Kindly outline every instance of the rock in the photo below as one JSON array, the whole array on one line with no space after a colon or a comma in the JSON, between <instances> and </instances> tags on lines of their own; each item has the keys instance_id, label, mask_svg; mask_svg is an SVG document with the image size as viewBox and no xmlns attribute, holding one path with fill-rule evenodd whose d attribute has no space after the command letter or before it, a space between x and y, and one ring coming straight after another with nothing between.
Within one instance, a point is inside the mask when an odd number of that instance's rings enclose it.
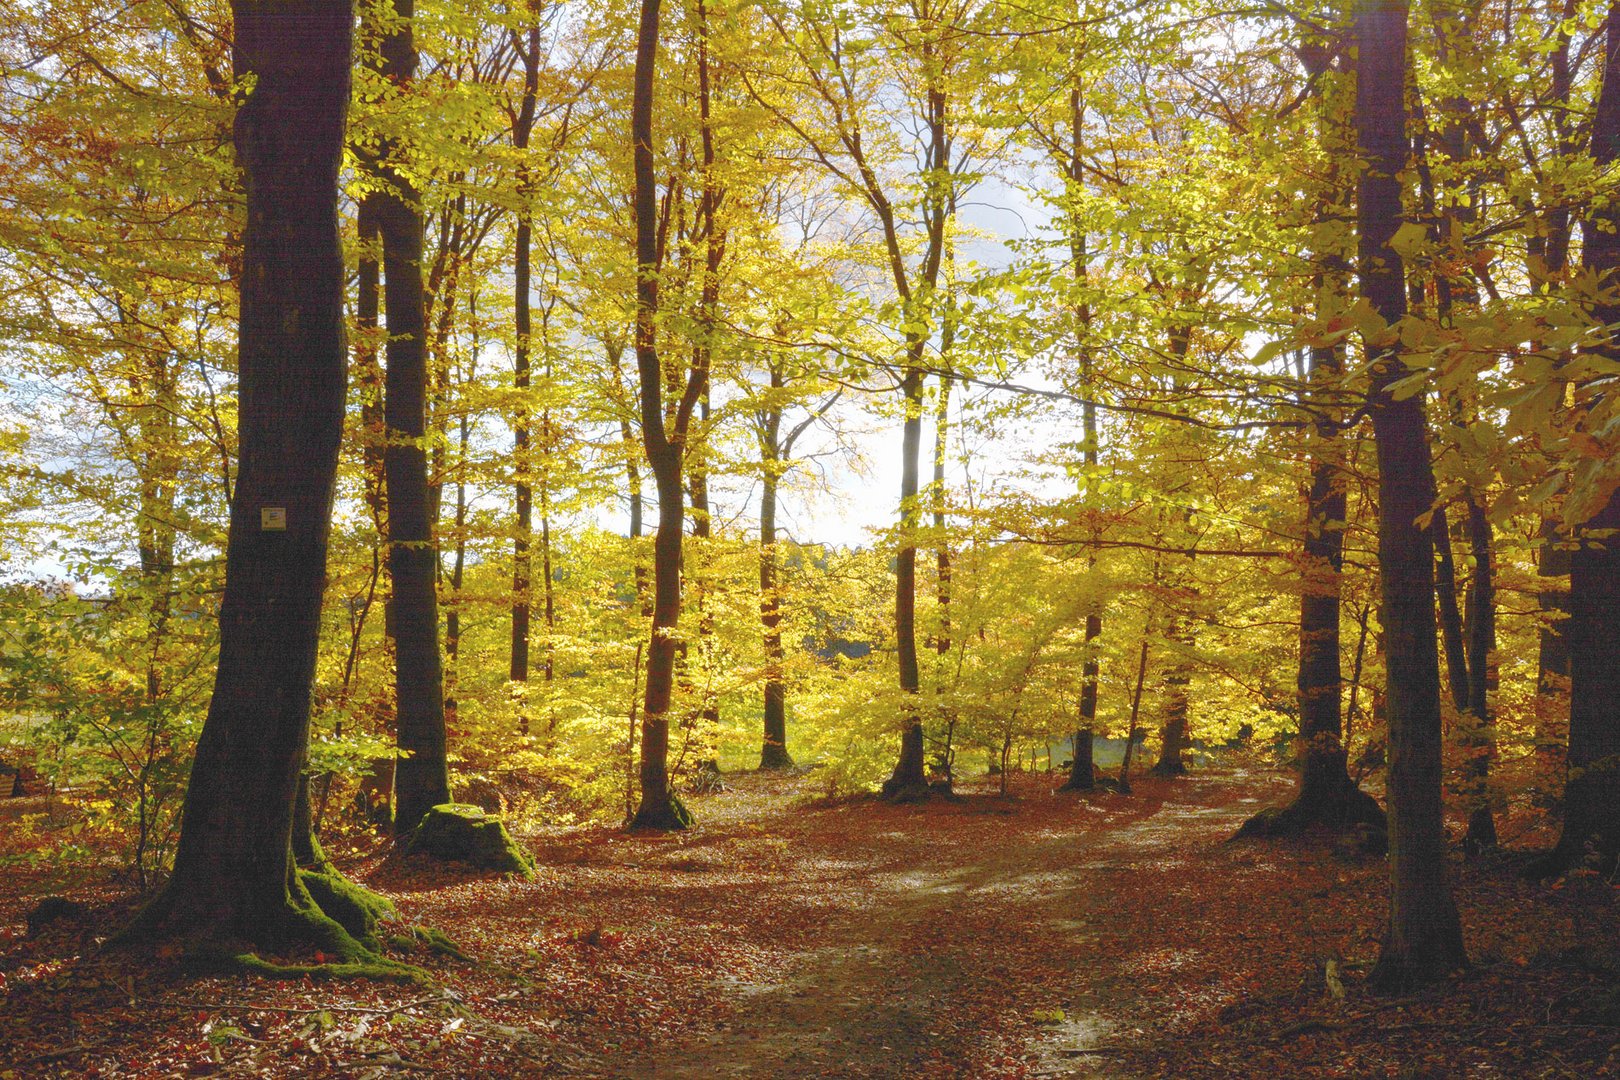
<instances>
[{"instance_id":1,"label":"rock","mask_svg":"<svg viewBox=\"0 0 1620 1080\"><path fill-rule=\"evenodd\" d=\"M422 852L446 860L463 862L479 868L532 877L535 868L528 856L511 837L500 818L490 816L480 807L468 804L448 803L431 808L416 829L407 849L407 854Z\"/></svg>"}]
</instances>

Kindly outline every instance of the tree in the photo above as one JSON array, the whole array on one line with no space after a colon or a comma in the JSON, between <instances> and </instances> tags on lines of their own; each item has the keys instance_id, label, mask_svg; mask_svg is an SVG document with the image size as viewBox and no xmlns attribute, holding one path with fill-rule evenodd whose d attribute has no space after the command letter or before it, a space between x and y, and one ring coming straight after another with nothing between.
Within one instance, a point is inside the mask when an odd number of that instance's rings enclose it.
<instances>
[{"instance_id":1,"label":"tree","mask_svg":"<svg viewBox=\"0 0 1620 1080\"><path fill-rule=\"evenodd\" d=\"M241 285L239 465L229 527L219 660L214 693L193 766L173 876L128 932L131 938L178 936L210 949L309 943L338 956L357 957L366 950L311 899L290 855L293 803L308 744L311 685L315 667L335 476L344 409L343 265L338 233L337 188L349 88L353 9L351 0L289 0L273 4L236 2L234 74L255 80L235 119L235 143L247 193Z\"/></svg>"},{"instance_id":2,"label":"tree","mask_svg":"<svg viewBox=\"0 0 1620 1080\"><path fill-rule=\"evenodd\" d=\"M636 278L636 352L639 381L639 406L643 443L658 495L659 519L654 541L654 603L643 706L639 804L632 820L632 828L681 829L691 824L690 816L671 788L668 769L669 719L681 608L681 556L684 515L683 454L692 415L707 382L707 368L693 366L666 428L663 386L664 374L657 341L659 249L658 198L653 152L653 104L659 25L659 0L642 0L638 28L631 120L633 153Z\"/></svg>"},{"instance_id":3,"label":"tree","mask_svg":"<svg viewBox=\"0 0 1620 1080\"><path fill-rule=\"evenodd\" d=\"M1342 713L1341 612L1345 534L1348 528L1348 477L1342 410L1334 407L1343 383L1343 344L1322 341L1312 346L1300 398L1308 414L1307 445L1310 473L1306 499L1296 681L1303 766L1296 797L1287 807L1266 809L1244 824L1238 835L1293 835L1320 825L1339 832L1359 823L1385 829L1384 810L1349 777ZM1320 101L1316 132L1327 153L1328 177L1316 214L1320 226L1345 213L1348 198L1339 164L1346 149L1344 125L1323 83L1331 74L1332 49L1329 41L1306 39L1297 50L1308 78L1317 84ZM1348 269L1342 253L1335 248L1315 253L1312 279L1318 320L1340 305Z\"/></svg>"},{"instance_id":4,"label":"tree","mask_svg":"<svg viewBox=\"0 0 1620 1080\"><path fill-rule=\"evenodd\" d=\"M400 161L385 159L379 165L380 187L375 210L381 244L387 336L384 399L386 443L384 452L392 622L395 647L397 743L403 754L395 768L395 833L409 835L431 807L450 801L445 740L443 666L439 637L437 564L427 466L428 345L423 278L424 224L421 197ZM415 75L418 59L413 36L414 0L392 0L393 13L379 40L380 74L396 88L408 87Z\"/></svg>"},{"instance_id":5,"label":"tree","mask_svg":"<svg viewBox=\"0 0 1620 1080\"><path fill-rule=\"evenodd\" d=\"M1369 980L1379 989L1400 990L1436 979L1467 963L1460 923L1448 881L1441 797L1441 729L1431 541L1422 522L1433 508L1435 495L1421 385L1403 360L1398 325L1407 313L1402 259L1390 243L1403 222L1400 175L1408 160L1406 90L1407 5L1404 0L1357 0L1354 29L1357 54L1356 131L1363 167L1357 190L1358 264L1362 294L1382 323L1365 335L1365 348L1372 358L1368 411L1372 418L1379 471L1379 551L1383 623L1387 640L1391 897L1389 921L1380 958Z\"/></svg>"},{"instance_id":6,"label":"tree","mask_svg":"<svg viewBox=\"0 0 1620 1080\"><path fill-rule=\"evenodd\" d=\"M1620 531L1620 491L1593 475L1608 456L1600 451L1577 465L1574 479L1586 487L1573 495L1574 509L1595 506L1573 531L1577 545L1570 559L1569 617L1564 629L1570 668L1569 752L1563 829L1557 846L1542 868L1551 871L1581 865L1591 854L1601 867L1612 867L1620 856L1620 664L1615 653L1620 642ZM1620 209L1610 200L1593 207L1584 230L1583 265L1598 288L1591 309L1596 328L1592 356L1612 363L1619 359L1620 302L1614 300L1615 273L1620 267ZM1600 91L1592 126L1590 154L1599 171L1609 169L1620 157L1620 3L1610 3ZM1586 433L1613 413L1612 395L1593 387L1583 389L1585 413L1580 422Z\"/></svg>"}]
</instances>

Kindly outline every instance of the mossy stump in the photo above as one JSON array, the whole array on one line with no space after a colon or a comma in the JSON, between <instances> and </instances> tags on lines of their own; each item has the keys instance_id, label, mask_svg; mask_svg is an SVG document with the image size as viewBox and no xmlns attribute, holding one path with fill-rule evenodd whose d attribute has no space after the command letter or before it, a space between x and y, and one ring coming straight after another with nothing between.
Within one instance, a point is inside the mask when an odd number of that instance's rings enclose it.
<instances>
[{"instance_id":1,"label":"mossy stump","mask_svg":"<svg viewBox=\"0 0 1620 1080\"><path fill-rule=\"evenodd\" d=\"M532 878L535 869L529 857L513 839L500 818L491 816L476 805L448 803L432 807L417 826L405 854L424 853L440 859L465 863L478 868Z\"/></svg>"}]
</instances>

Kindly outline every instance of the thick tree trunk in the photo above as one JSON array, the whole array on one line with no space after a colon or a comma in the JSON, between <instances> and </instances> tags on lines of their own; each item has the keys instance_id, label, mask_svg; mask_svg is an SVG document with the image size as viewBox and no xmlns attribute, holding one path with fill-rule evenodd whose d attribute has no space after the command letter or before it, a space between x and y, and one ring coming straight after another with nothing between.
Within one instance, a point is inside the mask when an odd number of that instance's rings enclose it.
<instances>
[{"instance_id":1,"label":"thick tree trunk","mask_svg":"<svg viewBox=\"0 0 1620 1080\"><path fill-rule=\"evenodd\" d=\"M1620 655L1620 532L1620 490L1574 532L1578 545L1570 560L1570 613L1565 632L1570 664L1570 704L1568 774L1564 801L1565 817L1561 839L1544 868L1550 871L1592 862L1607 872L1620 858ZM1610 4L1601 90L1593 122L1591 152L1596 167L1606 171L1620 156L1620 2ZM1620 209L1613 202L1591 212L1584 233L1584 266L1608 291L1613 289L1620 258ZM1612 362L1620 358L1614 327L1620 323L1620 307L1606 291L1593 306L1594 321L1607 329L1593 352Z\"/></svg>"},{"instance_id":2,"label":"thick tree trunk","mask_svg":"<svg viewBox=\"0 0 1620 1080\"><path fill-rule=\"evenodd\" d=\"M404 754L395 767L395 835L409 834L432 806L450 801L446 755L442 664L436 584L438 560L433 535L425 443L428 375L423 277L424 221L417 194L405 176L386 162L381 171L385 185L378 199L378 224L383 246L384 299L388 334L384 405L387 441L384 457L388 504L389 564L393 586L392 609L396 651L396 703L397 745ZM381 42L382 72L397 86L407 86L415 76L417 57L413 36L414 0L393 0L398 21Z\"/></svg>"},{"instance_id":3,"label":"thick tree trunk","mask_svg":"<svg viewBox=\"0 0 1620 1080\"><path fill-rule=\"evenodd\" d=\"M1367 347L1373 358L1368 408L1373 421L1379 472L1379 559L1387 650L1391 906L1382 952L1370 980L1375 987L1396 991L1436 979L1467 963L1459 921L1448 878L1442 813L1441 732L1432 544L1418 520L1433 509L1434 486L1422 392L1391 393L1391 386L1409 374L1393 329L1368 336ZM1389 243L1402 221L1400 174L1408 159L1405 94L1407 11L1405 0L1360 0L1354 12L1358 70L1355 117L1364 170L1358 183L1359 269L1363 296L1391 329L1405 314L1402 260Z\"/></svg>"},{"instance_id":4,"label":"thick tree trunk","mask_svg":"<svg viewBox=\"0 0 1620 1080\"><path fill-rule=\"evenodd\" d=\"M355 941L317 908L297 879L290 851L294 803L306 752L335 474L344 413L343 265L338 233L337 186L349 85L353 8L349 0L305 0L275 6L235 3L235 74L254 77L253 90L235 117L235 143L248 194L240 304L238 479L229 527L215 688L191 773L173 876L131 929L130 937L176 935L214 949L306 942L345 956L361 951Z\"/></svg>"}]
</instances>

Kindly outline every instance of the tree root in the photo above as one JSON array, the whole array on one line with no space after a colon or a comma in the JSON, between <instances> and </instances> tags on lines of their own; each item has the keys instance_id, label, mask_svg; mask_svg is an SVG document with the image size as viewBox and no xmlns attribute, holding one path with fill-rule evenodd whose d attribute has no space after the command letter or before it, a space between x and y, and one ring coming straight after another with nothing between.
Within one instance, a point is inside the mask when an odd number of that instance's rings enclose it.
<instances>
[{"instance_id":1,"label":"tree root","mask_svg":"<svg viewBox=\"0 0 1620 1080\"><path fill-rule=\"evenodd\" d=\"M666 801L642 801L628 827L630 831L654 830L659 831L677 831L691 828L695 823L693 816L679 797L675 793L669 792Z\"/></svg>"},{"instance_id":2,"label":"tree root","mask_svg":"<svg viewBox=\"0 0 1620 1080\"><path fill-rule=\"evenodd\" d=\"M1377 846L1377 838L1386 836L1387 824L1385 813L1374 798L1347 781L1326 793L1319 791L1302 795L1285 807L1267 807L1246 821L1232 838L1261 837L1297 837L1320 831L1335 834L1356 832L1367 833L1364 842L1371 849Z\"/></svg>"}]
</instances>

